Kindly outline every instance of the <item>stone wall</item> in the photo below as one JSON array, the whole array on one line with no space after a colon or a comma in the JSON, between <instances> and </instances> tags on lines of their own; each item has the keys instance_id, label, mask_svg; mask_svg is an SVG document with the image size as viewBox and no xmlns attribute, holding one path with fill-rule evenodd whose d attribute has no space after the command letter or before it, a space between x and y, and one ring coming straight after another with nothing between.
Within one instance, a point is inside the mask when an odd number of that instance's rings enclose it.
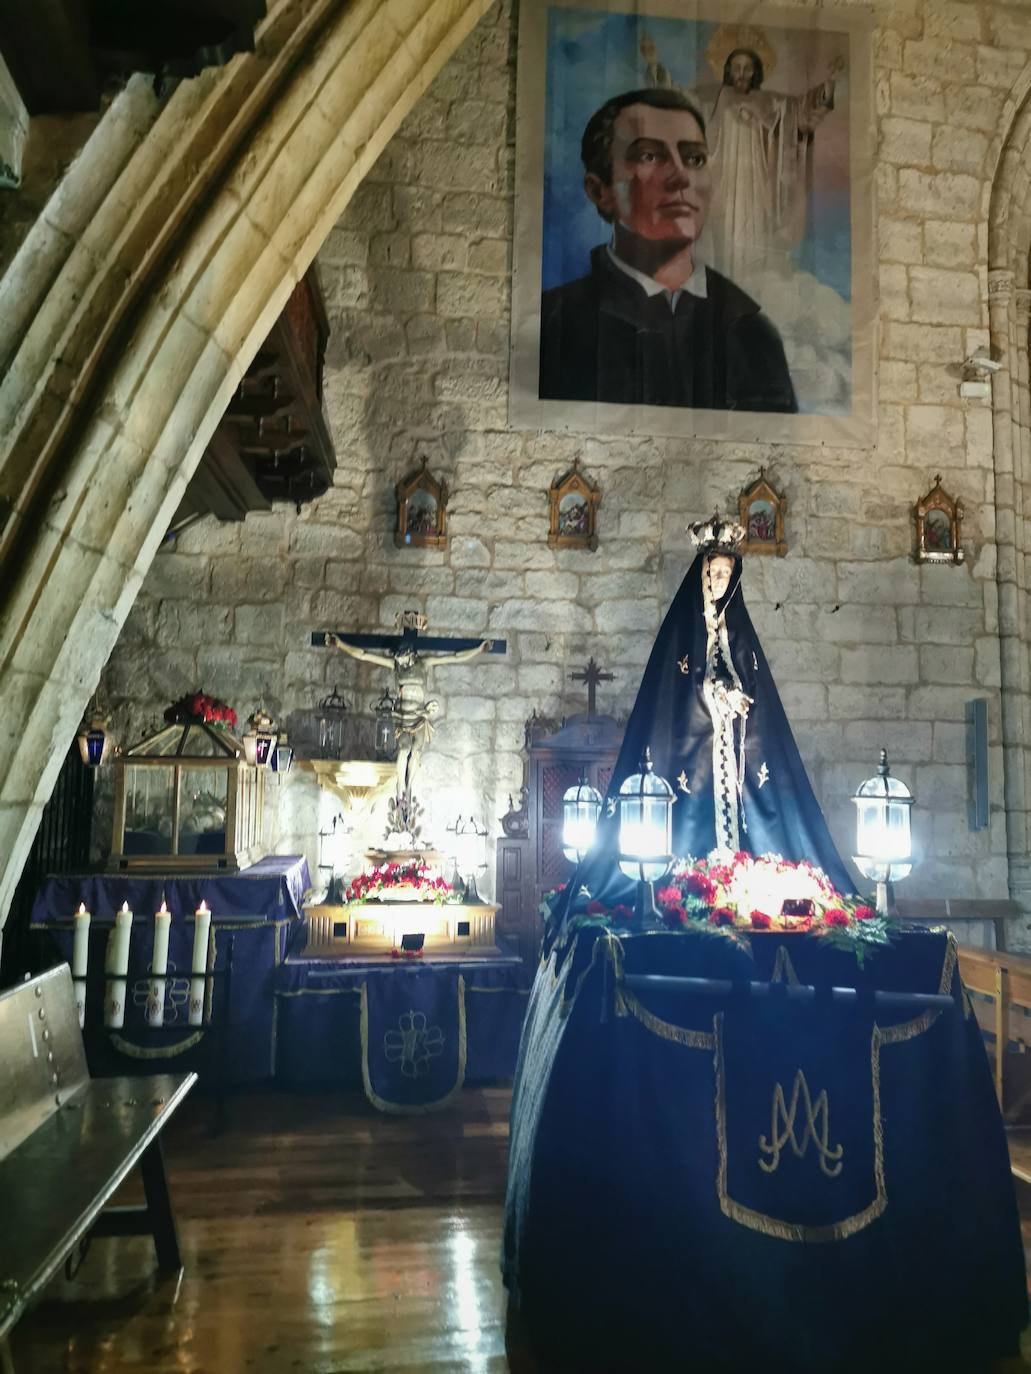
<instances>
[{"instance_id":1,"label":"stone wall","mask_svg":"<svg viewBox=\"0 0 1031 1374\"><path fill-rule=\"evenodd\" d=\"M914 824L921 863L906 888L911 895L1007 895L1002 784L991 408L988 402L960 401L955 365L988 339L986 219L992 174L1013 110L1010 91L1030 60L1031 27L1025 7L932 0L883 0L877 5L878 213L880 240L879 442L872 451L647 439L607 440L513 431L506 420L514 151L515 19L507 4L494 6L399 130L319 255L332 326L325 402L340 458L335 488L300 515L281 510L231 527L204 521L156 559L106 674L127 736L180 692L200 685L248 711L260 697L279 713L307 704L335 682L365 706L383 685L383 674L307 645L310 629L389 630L399 609L424 610L433 633L505 637L508 655L437 671L433 688L444 710L423 770L432 832L470 809L493 825L521 780L523 723L533 709L550 715L579 708L584 698L568 676L592 654L617 677L601 696L603 709L629 709L656 627L692 556L684 527L717 505L727 510L761 465L789 497L787 559L747 559L744 592L841 852L853 848L852 790L873 768L881 744L919 799ZM393 484L425 454L452 490L447 551L395 550ZM547 486L578 455L604 491L597 553L547 548ZM919 568L911 562L911 506L938 473L966 503L966 566ZM965 703L977 694L990 699L992 818L988 832L968 830ZM274 796L279 849L313 848L318 803L313 785L293 774Z\"/></svg>"}]
</instances>

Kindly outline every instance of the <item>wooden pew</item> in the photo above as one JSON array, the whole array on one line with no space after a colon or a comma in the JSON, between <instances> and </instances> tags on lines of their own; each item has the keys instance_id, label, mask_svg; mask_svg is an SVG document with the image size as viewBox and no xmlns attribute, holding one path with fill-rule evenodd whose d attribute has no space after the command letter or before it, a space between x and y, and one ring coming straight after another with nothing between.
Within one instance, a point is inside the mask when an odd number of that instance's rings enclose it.
<instances>
[{"instance_id":1,"label":"wooden pew","mask_svg":"<svg viewBox=\"0 0 1031 1374\"><path fill-rule=\"evenodd\" d=\"M1017 902L1007 899L963 899L959 898L911 899L903 897L897 900L897 916L900 921L933 926L944 925L954 929L957 923L990 923L993 928L996 951L1006 951L1006 925L1023 918L1023 912Z\"/></svg>"},{"instance_id":2,"label":"wooden pew","mask_svg":"<svg viewBox=\"0 0 1031 1374\"><path fill-rule=\"evenodd\" d=\"M164 1168L160 1132L196 1081L195 1073L134 1078L89 1079L69 968L62 965L0 995L0 1371L14 1370L8 1337L17 1320L74 1251L93 1237L152 1233L161 1269L181 1269L179 1242ZM110 1208L107 1203L134 1166L140 1166L146 1205Z\"/></svg>"},{"instance_id":3,"label":"wooden pew","mask_svg":"<svg viewBox=\"0 0 1031 1374\"><path fill-rule=\"evenodd\" d=\"M997 1096L1007 1124L1026 1124L1031 1118L1031 1054L1027 1053L1031 1040L1031 957L959 945L959 966L964 985L971 995L971 1005L987 1041Z\"/></svg>"}]
</instances>

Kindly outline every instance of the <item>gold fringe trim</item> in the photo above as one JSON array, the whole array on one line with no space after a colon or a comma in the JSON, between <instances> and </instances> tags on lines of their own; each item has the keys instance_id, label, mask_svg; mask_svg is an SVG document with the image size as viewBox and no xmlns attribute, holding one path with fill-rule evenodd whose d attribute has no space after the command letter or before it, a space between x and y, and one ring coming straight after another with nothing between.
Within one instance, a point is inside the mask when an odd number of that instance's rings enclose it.
<instances>
[{"instance_id":1,"label":"gold fringe trim","mask_svg":"<svg viewBox=\"0 0 1031 1374\"><path fill-rule=\"evenodd\" d=\"M441 1098L429 1103L408 1105L390 1102L378 1096L372 1087L368 1064L368 1008L367 983L360 984L361 999L361 1010L360 1019L362 1074L365 1093L371 1104L381 1111L392 1114L420 1115L441 1109L449 1104L463 1088L467 1053L464 975L459 975L457 980L459 1049L456 1081L450 1090Z\"/></svg>"},{"instance_id":2,"label":"gold fringe trim","mask_svg":"<svg viewBox=\"0 0 1031 1374\"><path fill-rule=\"evenodd\" d=\"M620 985L617 990L617 1002L623 1006L622 1012L617 1005L617 1015L624 1015L628 1012L632 1015L650 1032L666 1040L691 1048L712 1050L714 1046L714 1037L711 1033L687 1029L665 1021L656 1016L640 1003L633 994Z\"/></svg>"},{"instance_id":3,"label":"gold fringe trim","mask_svg":"<svg viewBox=\"0 0 1031 1374\"><path fill-rule=\"evenodd\" d=\"M884 1028L874 1027L882 1044L892 1044L903 1043L927 1031L936 1021L942 1013L937 1010L930 1010L908 1021ZM954 935L949 931L938 991L940 995L951 994L958 959L958 946Z\"/></svg>"},{"instance_id":4,"label":"gold fringe trim","mask_svg":"<svg viewBox=\"0 0 1031 1374\"><path fill-rule=\"evenodd\" d=\"M113 1047L126 1056L142 1060L147 1060L173 1058L195 1047L203 1037L206 1028L200 1028L185 1039L167 1047L146 1047L133 1044L114 1032L109 1032L109 1040Z\"/></svg>"}]
</instances>

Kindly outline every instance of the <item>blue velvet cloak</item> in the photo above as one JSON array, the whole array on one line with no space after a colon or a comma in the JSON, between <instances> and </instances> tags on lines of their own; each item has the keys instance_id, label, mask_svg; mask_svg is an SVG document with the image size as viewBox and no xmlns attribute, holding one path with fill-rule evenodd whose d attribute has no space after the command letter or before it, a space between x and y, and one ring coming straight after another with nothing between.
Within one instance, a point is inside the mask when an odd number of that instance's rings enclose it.
<instances>
[{"instance_id":1,"label":"blue velvet cloak","mask_svg":"<svg viewBox=\"0 0 1031 1374\"><path fill-rule=\"evenodd\" d=\"M618 868L618 815L608 803L627 776L637 772L644 748L650 748L654 771L669 782L677 795L673 810L673 853L679 858L707 856L717 845L713 767L713 720L704 695L707 645L702 579L708 555L703 551L695 558L659 630L631 713L593 846L553 908L559 922L594 898L611 907L620 902L633 905L635 886ZM731 582L715 609L725 621L733 670L751 701L745 730L744 767L738 804L740 850L753 854L777 853L792 862L807 860L823 870L841 893L850 893L854 886L834 844L803 765L767 661L743 601L740 557L735 556Z\"/></svg>"}]
</instances>

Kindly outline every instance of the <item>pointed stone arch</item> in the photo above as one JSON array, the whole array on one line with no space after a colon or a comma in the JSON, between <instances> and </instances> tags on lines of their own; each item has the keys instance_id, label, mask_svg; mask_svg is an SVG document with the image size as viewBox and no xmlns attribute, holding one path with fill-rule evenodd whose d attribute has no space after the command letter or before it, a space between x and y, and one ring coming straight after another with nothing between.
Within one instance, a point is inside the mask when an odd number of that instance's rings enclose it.
<instances>
[{"instance_id":1,"label":"pointed stone arch","mask_svg":"<svg viewBox=\"0 0 1031 1374\"><path fill-rule=\"evenodd\" d=\"M254 50L159 97L147 79L138 77L118 96L56 191L0 284L0 697L5 711L0 741L0 926L65 750L186 485L235 387L296 283L390 137L490 4L483 0L270 0Z\"/></svg>"},{"instance_id":2,"label":"pointed stone arch","mask_svg":"<svg viewBox=\"0 0 1031 1374\"><path fill-rule=\"evenodd\" d=\"M989 321L992 357L1001 365L993 380L993 438L1004 780L1010 894L1031 912L1031 683L1028 570L1031 541L1027 522L1031 511L1031 404L1028 347L1031 314L1031 71L1029 67L1015 85L1003 113L1002 147L991 189L988 224L988 267Z\"/></svg>"}]
</instances>

